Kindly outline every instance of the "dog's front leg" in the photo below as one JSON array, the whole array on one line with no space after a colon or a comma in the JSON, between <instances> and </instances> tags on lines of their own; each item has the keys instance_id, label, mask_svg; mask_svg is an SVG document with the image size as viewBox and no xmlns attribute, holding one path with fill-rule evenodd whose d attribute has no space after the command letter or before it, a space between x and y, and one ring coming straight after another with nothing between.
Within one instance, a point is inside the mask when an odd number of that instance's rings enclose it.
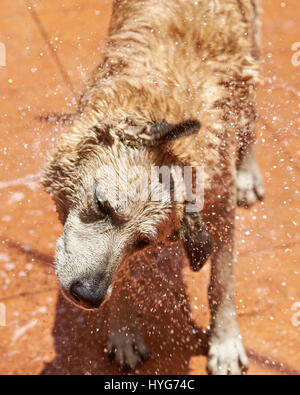
<instances>
[{"instance_id":1,"label":"dog's front leg","mask_svg":"<svg viewBox=\"0 0 300 395\"><path fill-rule=\"evenodd\" d=\"M148 360L149 355L149 350L138 328L138 320L136 315L133 310L133 301L129 299L126 290L122 289L113 293L109 302L108 310L107 314L108 318L108 331L107 350L110 357L121 369L131 370L134 371L142 361Z\"/></svg>"},{"instance_id":2,"label":"dog's front leg","mask_svg":"<svg viewBox=\"0 0 300 395\"><path fill-rule=\"evenodd\" d=\"M209 345L208 362L208 373L216 375L239 375L245 373L248 367L248 359L245 351L237 322L234 301L234 277L233 273L234 263L234 229L236 198L233 186L232 192L220 202L219 208L215 213L216 220L213 231L214 235L214 252L212 256L212 264L211 281L209 289L209 300L211 312L211 329Z\"/></svg>"}]
</instances>

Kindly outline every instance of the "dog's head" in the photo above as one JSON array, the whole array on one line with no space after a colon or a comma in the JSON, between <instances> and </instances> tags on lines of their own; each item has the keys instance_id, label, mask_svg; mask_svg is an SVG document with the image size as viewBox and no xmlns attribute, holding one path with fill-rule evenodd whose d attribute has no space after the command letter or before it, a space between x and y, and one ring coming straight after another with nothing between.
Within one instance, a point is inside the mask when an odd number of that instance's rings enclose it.
<instances>
[{"instance_id":1,"label":"dog's head","mask_svg":"<svg viewBox=\"0 0 300 395\"><path fill-rule=\"evenodd\" d=\"M136 252L164 240L179 228L183 213L183 205L172 200L169 188L160 177L153 174L153 166L163 166L169 155L166 145L172 141L197 132L201 125L196 121L187 121L176 125L171 125L165 122L149 124L143 127L129 126L120 133L111 127L96 127L89 130L83 137L80 132L64 135L58 144L45 170L42 181L47 191L51 193L56 202L60 218L64 225L64 231L57 244L55 263L60 284L66 296L79 306L89 309L98 307L106 296L115 270L121 262Z\"/></svg>"}]
</instances>

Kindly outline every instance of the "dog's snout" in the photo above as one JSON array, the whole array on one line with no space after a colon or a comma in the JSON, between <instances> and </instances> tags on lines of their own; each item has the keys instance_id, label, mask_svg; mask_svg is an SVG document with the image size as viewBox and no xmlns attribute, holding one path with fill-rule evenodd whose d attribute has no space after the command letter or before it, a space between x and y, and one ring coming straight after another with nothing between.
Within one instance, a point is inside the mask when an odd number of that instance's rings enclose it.
<instances>
[{"instance_id":1,"label":"dog's snout","mask_svg":"<svg viewBox=\"0 0 300 395\"><path fill-rule=\"evenodd\" d=\"M70 293L72 297L76 303L85 307L93 309L99 308L105 296L105 292L102 292L102 286L96 286L92 284L86 280L80 281L74 281L70 288Z\"/></svg>"}]
</instances>

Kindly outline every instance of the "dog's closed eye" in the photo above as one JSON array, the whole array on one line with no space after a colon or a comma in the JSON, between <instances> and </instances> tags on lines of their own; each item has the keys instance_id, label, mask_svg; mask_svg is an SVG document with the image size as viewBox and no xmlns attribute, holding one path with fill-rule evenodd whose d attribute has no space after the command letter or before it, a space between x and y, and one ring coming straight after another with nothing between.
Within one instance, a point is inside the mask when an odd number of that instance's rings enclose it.
<instances>
[{"instance_id":1,"label":"dog's closed eye","mask_svg":"<svg viewBox=\"0 0 300 395\"><path fill-rule=\"evenodd\" d=\"M137 250L141 250L146 248L150 246L151 244L150 240L149 240L145 238L139 240L135 243L135 247Z\"/></svg>"},{"instance_id":2,"label":"dog's closed eye","mask_svg":"<svg viewBox=\"0 0 300 395\"><path fill-rule=\"evenodd\" d=\"M104 219L108 219L116 226L120 226L127 222L128 221L128 217L122 213L120 212L119 207L113 207L110 202L106 199L104 195L100 189L100 187L97 183L95 190L95 198L97 209L98 216L99 216L101 220Z\"/></svg>"},{"instance_id":3,"label":"dog's closed eye","mask_svg":"<svg viewBox=\"0 0 300 395\"><path fill-rule=\"evenodd\" d=\"M105 202L100 202L102 201L97 200L97 205L98 211L101 217L105 218L106 217L112 217L113 213L109 204L105 204Z\"/></svg>"},{"instance_id":4,"label":"dog's closed eye","mask_svg":"<svg viewBox=\"0 0 300 395\"><path fill-rule=\"evenodd\" d=\"M96 201L98 214L101 216L101 219L108 218L113 219L116 215L114 208L110 205L109 201L104 197L100 190L99 185L96 185L95 192L95 199Z\"/></svg>"}]
</instances>

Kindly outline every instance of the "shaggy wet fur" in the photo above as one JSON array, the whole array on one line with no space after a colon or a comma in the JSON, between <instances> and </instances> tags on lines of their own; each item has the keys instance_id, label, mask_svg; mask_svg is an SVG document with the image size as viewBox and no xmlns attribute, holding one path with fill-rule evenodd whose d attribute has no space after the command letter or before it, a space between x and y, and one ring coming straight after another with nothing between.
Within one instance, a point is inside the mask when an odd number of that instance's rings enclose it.
<instances>
[{"instance_id":1,"label":"shaggy wet fur","mask_svg":"<svg viewBox=\"0 0 300 395\"><path fill-rule=\"evenodd\" d=\"M255 127L256 119L255 92L259 77L259 7L256 0L145 0L115 0L111 26L103 60L88 82L81 99L79 115L70 131L62 135L44 172L43 183L56 201L61 220L65 225L64 234L58 244L56 262L59 278L64 289L68 289L76 274L77 279L98 272L97 262L101 261L102 287L109 282L114 268L131 253L135 252L141 239L157 243L179 230L186 248L190 258L195 260L192 253L203 230L199 219L186 218L183 203L175 204L171 201L128 204L120 209L108 190L104 194L123 225L114 227L103 223L94 201L94 183L103 187L104 180L96 173L99 166L110 166L113 177L116 173L123 180L131 166L176 165L203 166L205 179L205 201L202 217L203 223L213 239L212 271L209 295L212 317L208 371L214 374L241 374L247 367L247 359L242 343L234 311L233 266L233 239L236 202L249 206L263 196L262 180L255 160ZM179 124L187 120L199 120L202 126L196 134L150 148L139 141L139 133L146 125ZM121 362L134 368L143 356L142 352L134 360L132 349L128 355L124 349ZM131 130L137 130L135 141L127 140ZM93 251L97 248L105 258L105 262ZM135 186L128 193L129 198L136 193ZM185 224L189 224L187 229L180 231Z\"/></svg>"}]
</instances>

